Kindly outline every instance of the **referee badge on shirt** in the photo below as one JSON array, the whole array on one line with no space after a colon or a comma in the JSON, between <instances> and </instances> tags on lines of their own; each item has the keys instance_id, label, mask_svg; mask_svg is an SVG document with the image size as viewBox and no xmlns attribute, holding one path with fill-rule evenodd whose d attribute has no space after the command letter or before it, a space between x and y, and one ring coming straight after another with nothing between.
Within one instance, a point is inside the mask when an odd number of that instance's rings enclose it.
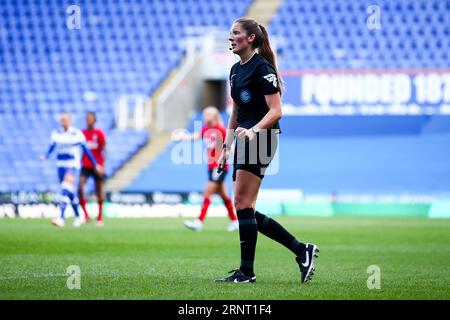
<instances>
[{"instance_id":1,"label":"referee badge on shirt","mask_svg":"<svg viewBox=\"0 0 450 320\"><path fill-rule=\"evenodd\" d=\"M245 89L240 92L240 98L242 102L247 103L250 101L251 97L251 95L249 91Z\"/></svg>"}]
</instances>

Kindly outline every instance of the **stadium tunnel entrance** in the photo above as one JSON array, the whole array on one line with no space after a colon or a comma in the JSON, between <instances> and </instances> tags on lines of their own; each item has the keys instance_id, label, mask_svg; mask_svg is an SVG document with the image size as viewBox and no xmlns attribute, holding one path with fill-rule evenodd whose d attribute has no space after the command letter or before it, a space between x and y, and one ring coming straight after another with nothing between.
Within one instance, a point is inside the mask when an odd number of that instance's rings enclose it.
<instances>
[{"instance_id":1,"label":"stadium tunnel entrance","mask_svg":"<svg viewBox=\"0 0 450 320\"><path fill-rule=\"evenodd\" d=\"M227 81L221 80L204 80L204 87L202 101L202 108L209 106L215 106L221 111L225 111L226 102L227 98L227 91L226 89Z\"/></svg>"}]
</instances>

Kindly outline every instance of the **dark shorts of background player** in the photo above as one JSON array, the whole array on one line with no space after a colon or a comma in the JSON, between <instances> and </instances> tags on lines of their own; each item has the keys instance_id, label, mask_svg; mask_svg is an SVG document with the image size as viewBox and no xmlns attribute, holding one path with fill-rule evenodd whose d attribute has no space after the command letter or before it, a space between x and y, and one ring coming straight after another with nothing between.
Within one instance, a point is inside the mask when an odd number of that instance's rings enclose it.
<instances>
[{"instance_id":1,"label":"dark shorts of background player","mask_svg":"<svg viewBox=\"0 0 450 320\"><path fill-rule=\"evenodd\" d=\"M208 180L216 183L221 184L223 183L228 172L228 170L224 170L219 173L217 173L217 168L213 168L208 170Z\"/></svg>"},{"instance_id":2,"label":"dark shorts of background player","mask_svg":"<svg viewBox=\"0 0 450 320\"><path fill-rule=\"evenodd\" d=\"M236 176L237 170L244 170L254 174L261 179L263 179L267 168L273 159L278 147L278 140L279 130L275 129L266 131L265 133L258 133L254 139L250 142L236 141L235 145L233 173L232 177L234 183L236 180Z\"/></svg>"},{"instance_id":3,"label":"dark shorts of background player","mask_svg":"<svg viewBox=\"0 0 450 320\"><path fill-rule=\"evenodd\" d=\"M85 176L88 178L92 176L96 182L98 181L102 181L106 180L106 175L97 173L94 169L90 168L83 168L82 167L80 176Z\"/></svg>"}]
</instances>

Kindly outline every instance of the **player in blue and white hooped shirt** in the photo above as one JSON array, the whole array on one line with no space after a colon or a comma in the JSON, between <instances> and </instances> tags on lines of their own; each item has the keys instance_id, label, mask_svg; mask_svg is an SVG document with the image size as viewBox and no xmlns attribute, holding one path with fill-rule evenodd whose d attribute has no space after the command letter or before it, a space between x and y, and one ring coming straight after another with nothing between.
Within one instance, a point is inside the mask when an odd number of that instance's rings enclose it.
<instances>
[{"instance_id":1,"label":"player in blue and white hooped shirt","mask_svg":"<svg viewBox=\"0 0 450 320\"><path fill-rule=\"evenodd\" d=\"M82 151L86 154L94 165L97 171L103 172L102 166L98 164L94 157L85 144L85 137L82 131L71 126L71 119L69 113L63 113L60 118L61 128L54 130L51 135L49 148L46 155L40 157L40 160L46 160L56 149L57 157L57 168L58 176L61 188L61 196L60 207L61 213L60 217L51 222L54 226L64 227L65 210L69 204L72 206L75 216L74 226L79 227L84 221L79 215L78 206L79 202L75 188L75 181L79 174L81 165Z\"/></svg>"}]
</instances>

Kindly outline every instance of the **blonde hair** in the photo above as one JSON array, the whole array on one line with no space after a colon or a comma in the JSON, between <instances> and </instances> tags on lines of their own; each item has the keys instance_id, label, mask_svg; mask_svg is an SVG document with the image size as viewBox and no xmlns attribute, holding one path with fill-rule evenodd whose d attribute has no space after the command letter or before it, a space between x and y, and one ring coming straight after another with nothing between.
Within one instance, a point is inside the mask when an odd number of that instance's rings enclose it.
<instances>
[{"instance_id":1,"label":"blonde hair","mask_svg":"<svg viewBox=\"0 0 450 320\"><path fill-rule=\"evenodd\" d=\"M219 124L223 126L224 124L222 118L218 109L214 106L209 106L203 109L203 117L208 113L213 113L216 121Z\"/></svg>"},{"instance_id":2,"label":"blonde hair","mask_svg":"<svg viewBox=\"0 0 450 320\"><path fill-rule=\"evenodd\" d=\"M67 117L70 121L71 119L72 118L70 113L66 111L64 111L60 113L60 118L66 117L66 119Z\"/></svg>"}]
</instances>

